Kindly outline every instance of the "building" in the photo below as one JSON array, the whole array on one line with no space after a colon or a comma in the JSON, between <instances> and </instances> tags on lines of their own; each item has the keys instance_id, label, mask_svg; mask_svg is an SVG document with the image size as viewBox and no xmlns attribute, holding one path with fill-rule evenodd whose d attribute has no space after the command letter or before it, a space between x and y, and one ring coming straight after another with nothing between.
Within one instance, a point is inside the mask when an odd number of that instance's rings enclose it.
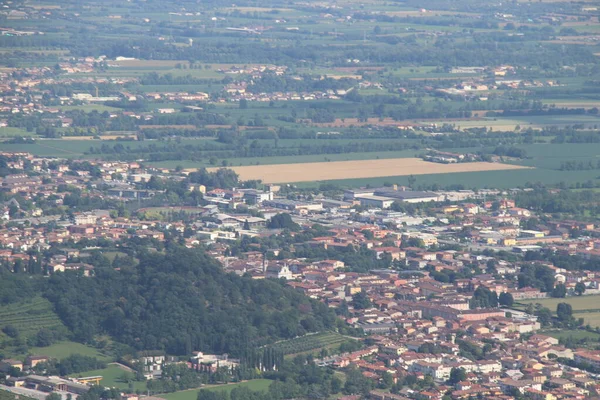
<instances>
[{"instance_id":1,"label":"building","mask_svg":"<svg viewBox=\"0 0 600 400\"><path fill-rule=\"evenodd\" d=\"M293 278L292 272L286 264L280 265L274 264L276 265L270 265L266 267L265 273L265 277L268 278L279 279L283 278L287 280L292 280Z\"/></svg>"},{"instance_id":2,"label":"building","mask_svg":"<svg viewBox=\"0 0 600 400\"><path fill-rule=\"evenodd\" d=\"M83 394L89 391L91 387L85 384L71 381L57 377L52 376L48 377L36 375L29 375L25 377L25 388L33 389L45 392L60 391L64 391L76 394Z\"/></svg>"},{"instance_id":3,"label":"building","mask_svg":"<svg viewBox=\"0 0 600 400\"><path fill-rule=\"evenodd\" d=\"M217 355L205 354L201 352L193 352L193 356L190 358L190 362L189 367L197 371L201 371L214 372L221 368L226 368L230 371L232 371L240 365L240 359L230 359L227 354Z\"/></svg>"},{"instance_id":4,"label":"building","mask_svg":"<svg viewBox=\"0 0 600 400\"><path fill-rule=\"evenodd\" d=\"M265 192L252 189L244 191L244 198L247 204L261 204L265 201L273 200L274 196L274 192Z\"/></svg>"},{"instance_id":5,"label":"building","mask_svg":"<svg viewBox=\"0 0 600 400\"><path fill-rule=\"evenodd\" d=\"M76 378L77 382L88 385L100 385L100 383L103 378L103 376L88 376L90 377L86 377Z\"/></svg>"},{"instance_id":6,"label":"building","mask_svg":"<svg viewBox=\"0 0 600 400\"><path fill-rule=\"evenodd\" d=\"M82 214L78 214L74 215L73 219L73 223L76 225L92 225L96 224L97 220L97 216L95 214L91 213L80 213Z\"/></svg>"},{"instance_id":7,"label":"building","mask_svg":"<svg viewBox=\"0 0 600 400\"><path fill-rule=\"evenodd\" d=\"M24 366L23 362L13 359L6 359L1 361L0 362L0 371L4 372L8 372L11 368L16 368L22 371L23 371L24 367Z\"/></svg>"},{"instance_id":8,"label":"building","mask_svg":"<svg viewBox=\"0 0 600 400\"><path fill-rule=\"evenodd\" d=\"M282 199L275 199L262 202L264 206L287 210L292 211L319 211L323 209L322 203L312 202L305 202L292 200Z\"/></svg>"},{"instance_id":9,"label":"building","mask_svg":"<svg viewBox=\"0 0 600 400\"><path fill-rule=\"evenodd\" d=\"M25 365L26 365L31 368L35 367L39 364L44 362L48 362L49 358L48 356L28 356L25 361ZM64 271L64 266L63 269Z\"/></svg>"},{"instance_id":10,"label":"building","mask_svg":"<svg viewBox=\"0 0 600 400\"><path fill-rule=\"evenodd\" d=\"M166 361L166 357L163 352L159 351L146 351L136 360L134 362L143 366L144 376L148 379L153 379L158 376L162 375L162 367Z\"/></svg>"},{"instance_id":11,"label":"building","mask_svg":"<svg viewBox=\"0 0 600 400\"><path fill-rule=\"evenodd\" d=\"M583 351L578 351L574 353L574 358L575 362L580 363L586 363L591 365L597 368L600 368L600 351L593 351L581 350Z\"/></svg>"}]
</instances>

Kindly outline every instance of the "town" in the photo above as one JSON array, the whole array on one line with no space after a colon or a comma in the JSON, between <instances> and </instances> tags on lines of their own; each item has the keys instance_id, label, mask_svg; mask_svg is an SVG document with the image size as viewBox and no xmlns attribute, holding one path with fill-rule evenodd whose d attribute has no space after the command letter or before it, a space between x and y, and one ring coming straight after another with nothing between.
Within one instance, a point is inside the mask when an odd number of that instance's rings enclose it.
<instances>
[{"instance_id":1,"label":"town","mask_svg":"<svg viewBox=\"0 0 600 400\"><path fill-rule=\"evenodd\" d=\"M354 366L378 388L411 378L430 380L431 388L418 395L433 399L464 399L480 396L499 399L518 393L535 398L575 399L593 397L600 388L596 379L600 362L600 355L590 342L542 333L560 327L597 334L596 310L582 313L570 306L567 298L600 295L600 279L595 271L563 265L565 258L592 265L600 256L596 225L591 222L553 218L519 206L519 199L534 190L497 190L415 191L398 185L308 193L283 185L263 185L246 188L243 181L218 188L212 175L227 175L226 168L195 177L193 172L158 169L134 162L47 159L26 153L1 153L2 160L11 173L2 178L1 186L4 203L0 240L2 265L14 274L39 274L47 276L71 272L93 280L105 253L121 249L112 266L132 262L127 245L132 239L157 243L175 235L186 248L205 247L227 272L256 279L276 279L335 310L346 323L362 332L364 347L350 352L324 352L316 361L320 366L342 370ZM5 381L10 386L59 391L76 395L98 381L85 376L74 381L20 374ZM168 196L175 186L197 206L138 206ZM32 371L41 358L4 359L5 371ZM146 379L160 378L161 365L168 362L163 352L159 360L143 361ZM375 399L415 398L416 393L406 388L394 393L374 389L370 396ZM548 299L557 299L557 310L541 306ZM225 356L221 364L235 368ZM563 267L554 265L553 260L561 260Z\"/></svg>"},{"instance_id":2,"label":"town","mask_svg":"<svg viewBox=\"0 0 600 400\"><path fill-rule=\"evenodd\" d=\"M579 400L600 398L600 111L600 9L594 1L539 0L506 2L389 0L272 0L268 2L213 0L0 0L0 400Z\"/></svg>"}]
</instances>

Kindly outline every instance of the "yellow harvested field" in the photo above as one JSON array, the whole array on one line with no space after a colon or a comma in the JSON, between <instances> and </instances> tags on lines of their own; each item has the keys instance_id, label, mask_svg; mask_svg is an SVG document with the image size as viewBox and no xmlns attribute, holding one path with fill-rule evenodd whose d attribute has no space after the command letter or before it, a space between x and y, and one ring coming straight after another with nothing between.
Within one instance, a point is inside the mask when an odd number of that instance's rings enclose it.
<instances>
[{"instance_id":1,"label":"yellow harvested field","mask_svg":"<svg viewBox=\"0 0 600 400\"><path fill-rule=\"evenodd\" d=\"M400 158L396 159L362 160L348 161L268 165L229 167L239 175L241 180L261 180L266 183L286 183L365 178L413 175L489 171L519 169L529 168L515 165L481 162L450 164L444 164L428 162L418 158ZM219 168L212 168L208 171L214 171Z\"/></svg>"}]
</instances>

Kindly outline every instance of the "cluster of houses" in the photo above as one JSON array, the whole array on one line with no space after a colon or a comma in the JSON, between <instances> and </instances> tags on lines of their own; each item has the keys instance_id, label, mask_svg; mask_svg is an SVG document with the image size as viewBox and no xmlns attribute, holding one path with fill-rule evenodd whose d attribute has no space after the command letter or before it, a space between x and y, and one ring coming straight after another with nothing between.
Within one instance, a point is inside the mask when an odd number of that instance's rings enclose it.
<instances>
[{"instance_id":1,"label":"cluster of houses","mask_svg":"<svg viewBox=\"0 0 600 400\"><path fill-rule=\"evenodd\" d=\"M26 153L4 153L0 154L15 172L0 179L0 189L7 199L0 234L0 258L5 266L34 265L40 261L45 275L75 270L94 280L94 266L86 261L94 249L82 249L78 244L81 240L102 238L116 244L133 237L163 240L168 229L188 233L184 240L187 247L205 246L227 271L257 279L281 279L295 289L342 312L346 322L369 335L372 346L355 353L329 356L317 361L335 368L358 367L365 376L379 383L388 373L396 380L407 375L433 379L437 388L428 398L437 399L449 391L457 399L479 396L502 399L516 390L535 399L578 399L594 396L599 388L593 375L561 364L558 360L568 359L578 364L600 366L600 354L588 348L568 348L540 331L540 323L534 315L508 308L470 309L474 290L483 286L498 296L509 294L515 300L541 299L549 295L537 287L522 287L515 278L527 262L546 266L552 273L556 284L564 284L568 295L574 295L583 283L586 295L600 293L600 277L595 271L562 269L546 261L507 261L482 250L501 250L518 254L545 250L592 259L600 257L600 242L594 234L598 228L591 222L566 219L538 221L532 211L518 207L512 198L516 191L442 191L420 192L397 186L350 189L335 197L320 196L286 198L278 185L267 185L262 189L212 188L190 183L187 190L199 194L200 205L138 208L137 214L120 216L113 210L76 211L63 216L52 211L70 201L66 188L79 189L84 197L97 197L131 204L161 191L146 189L153 176L185 181L187 172L147 168L136 162L88 161L95 173L80 169L77 161L38 158ZM264 239L282 232L268 226L271 218L282 213L288 213L303 231L318 223L323 227L320 234L286 249L272 248L266 251L258 246L245 252L233 251L241 237ZM350 249L366 249L380 268L366 270L341 258L309 259L295 255L295 246L344 252ZM234 368L238 360L196 353L189 361L189 367L201 371L220 366ZM163 355L150 354L143 362L146 377L158 377L164 364L172 361ZM374 390L372 398L414 398L411 393L391 394ZM390 210L395 204L414 207L428 205L417 214ZM463 381L448 385L451 372L461 367L467 375ZM50 259L37 260L33 250L55 249ZM28 384L64 388L59 381L35 381L35 375ZM475 358L464 353L465 342L486 354ZM368 300L368 305L357 306L354 299L359 295ZM438 273L461 275L452 279L439 279Z\"/></svg>"}]
</instances>

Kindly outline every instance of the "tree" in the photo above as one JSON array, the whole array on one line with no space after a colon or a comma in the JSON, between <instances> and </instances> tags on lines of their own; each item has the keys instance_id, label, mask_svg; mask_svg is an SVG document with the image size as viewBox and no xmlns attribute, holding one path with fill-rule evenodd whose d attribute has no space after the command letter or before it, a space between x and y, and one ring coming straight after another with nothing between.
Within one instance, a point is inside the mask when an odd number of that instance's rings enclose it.
<instances>
[{"instance_id":1,"label":"tree","mask_svg":"<svg viewBox=\"0 0 600 400\"><path fill-rule=\"evenodd\" d=\"M556 285L552 292L552 297L559 298L565 298L567 292L566 287L564 284L560 283Z\"/></svg>"},{"instance_id":2,"label":"tree","mask_svg":"<svg viewBox=\"0 0 600 400\"><path fill-rule=\"evenodd\" d=\"M353 295L353 304L355 309L366 309L371 307L371 302L369 298L365 292L361 291Z\"/></svg>"},{"instance_id":3,"label":"tree","mask_svg":"<svg viewBox=\"0 0 600 400\"><path fill-rule=\"evenodd\" d=\"M388 389L392 387L394 383L394 379L392 375L390 373L386 372L384 372L384 373L381 380L381 386L384 388Z\"/></svg>"},{"instance_id":4,"label":"tree","mask_svg":"<svg viewBox=\"0 0 600 400\"><path fill-rule=\"evenodd\" d=\"M267 227L271 229L288 229L292 231L300 231L300 226L294 222L289 214L285 213L281 213L272 217L268 222Z\"/></svg>"},{"instance_id":5,"label":"tree","mask_svg":"<svg viewBox=\"0 0 600 400\"><path fill-rule=\"evenodd\" d=\"M373 382L369 379L364 376L359 369L352 365L346 374L347 378L344 388L344 394L360 394L364 396L367 396L373 386Z\"/></svg>"},{"instance_id":6,"label":"tree","mask_svg":"<svg viewBox=\"0 0 600 400\"><path fill-rule=\"evenodd\" d=\"M573 317L572 314L572 306L568 303L566 303L562 302L564 303L559 303L557 306L557 315L558 319L562 322L567 322L571 321Z\"/></svg>"},{"instance_id":7,"label":"tree","mask_svg":"<svg viewBox=\"0 0 600 400\"><path fill-rule=\"evenodd\" d=\"M51 393L47 396L46 396L45 400L62 400L62 396L60 394L56 393Z\"/></svg>"},{"instance_id":8,"label":"tree","mask_svg":"<svg viewBox=\"0 0 600 400\"><path fill-rule=\"evenodd\" d=\"M544 307L541 308L535 312L535 314L538 318L538 320L542 326L547 326L551 323L552 319L552 313L548 308Z\"/></svg>"},{"instance_id":9,"label":"tree","mask_svg":"<svg viewBox=\"0 0 600 400\"><path fill-rule=\"evenodd\" d=\"M526 307L525 312L528 314L533 315L535 311L534 306L532 303L529 303Z\"/></svg>"},{"instance_id":10,"label":"tree","mask_svg":"<svg viewBox=\"0 0 600 400\"><path fill-rule=\"evenodd\" d=\"M417 180L417 178L413 175L411 174L408 178L408 182L410 187L412 188L415 184Z\"/></svg>"},{"instance_id":11,"label":"tree","mask_svg":"<svg viewBox=\"0 0 600 400\"><path fill-rule=\"evenodd\" d=\"M249 277L240 277L223 272L222 267L202 249L189 249L167 242L165 254L147 252L140 248L136 255L139 262L137 268L124 268L104 274L98 273L94 279L81 279L74 274L54 274L44 281L44 295L55 307L56 312L71 331L75 339L85 342L104 332L109 334L118 342L131 346L136 350L164 348L166 352L176 355L187 355L195 348L241 357L248 343L268 342L303 335L308 331L330 329L336 324L335 313L324 304L310 299L293 289L272 280L254 280ZM104 293L104 303L100 304L95 300L100 293ZM194 296L181 295L194 292ZM0 294L3 286L0 282ZM148 307L142 314L143 307Z\"/></svg>"},{"instance_id":12,"label":"tree","mask_svg":"<svg viewBox=\"0 0 600 400\"><path fill-rule=\"evenodd\" d=\"M448 381L448 383L453 385L466 379L466 372L464 368L460 368L454 367L451 370L450 377Z\"/></svg>"},{"instance_id":13,"label":"tree","mask_svg":"<svg viewBox=\"0 0 600 400\"><path fill-rule=\"evenodd\" d=\"M504 292L500 294L499 299L499 304L507 307L511 307L513 305L514 301L512 294L505 292Z\"/></svg>"},{"instance_id":14,"label":"tree","mask_svg":"<svg viewBox=\"0 0 600 400\"><path fill-rule=\"evenodd\" d=\"M13 325L9 325L11 324L7 325L2 328L2 332L3 332L7 335L12 338L17 338L15 337L19 336L19 332L17 328Z\"/></svg>"},{"instance_id":15,"label":"tree","mask_svg":"<svg viewBox=\"0 0 600 400\"><path fill-rule=\"evenodd\" d=\"M577 283L575 286L574 290L577 295L580 296L586 291L586 287L584 283L582 282L577 282Z\"/></svg>"},{"instance_id":16,"label":"tree","mask_svg":"<svg viewBox=\"0 0 600 400\"><path fill-rule=\"evenodd\" d=\"M479 286L475 291L473 297L471 298L470 305L471 309L480 308L498 307L498 298L496 292L492 291L488 288L483 286Z\"/></svg>"}]
</instances>

